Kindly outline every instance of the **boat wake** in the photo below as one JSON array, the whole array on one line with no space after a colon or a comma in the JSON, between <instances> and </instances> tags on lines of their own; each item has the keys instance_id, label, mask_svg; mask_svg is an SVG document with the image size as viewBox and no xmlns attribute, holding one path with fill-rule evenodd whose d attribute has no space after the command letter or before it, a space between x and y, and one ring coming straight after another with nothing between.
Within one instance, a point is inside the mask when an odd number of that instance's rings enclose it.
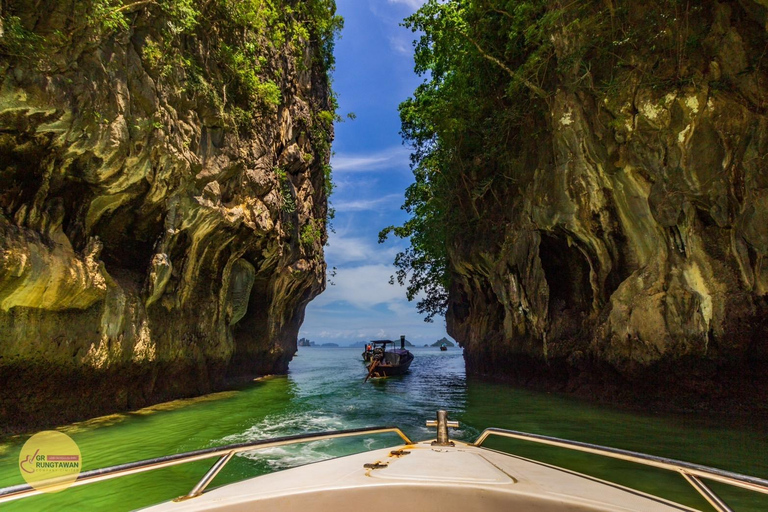
<instances>
[{"instance_id":1,"label":"boat wake","mask_svg":"<svg viewBox=\"0 0 768 512\"><path fill-rule=\"evenodd\" d=\"M238 443L304 433L338 430L349 427L340 416L318 414L314 412L294 413L269 415L243 432L227 436L217 441L225 444Z\"/></svg>"},{"instance_id":2,"label":"boat wake","mask_svg":"<svg viewBox=\"0 0 768 512\"><path fill-rule=\"evenodd\" d=\"M211 445L233 444L277 437L353 428L339 416L304 412L296 414L281 414L268 416L241 433L230 435L216 441ZM357 439L357 449L351 449L348 442L327 440L298 445L263 449L258 451L242 453L237 456L268 466L272 470L280 470L320 461L359 451L372 449L377 446L376 440L371 438Z\"/></svg>"},{"instance_id":3,"label":"boat wake","mask_svg":"<svg viewBox=\"0 0 768 512\"><path fill-rule=\"evenodd\" d=\"M243 458L265 464L272 470L281 470L330 459L336 457L331 449L332 441L320 441L301 445L282 447L270 448L254 452L247 452L237 455Z\"/></svg>"}]
</instances>

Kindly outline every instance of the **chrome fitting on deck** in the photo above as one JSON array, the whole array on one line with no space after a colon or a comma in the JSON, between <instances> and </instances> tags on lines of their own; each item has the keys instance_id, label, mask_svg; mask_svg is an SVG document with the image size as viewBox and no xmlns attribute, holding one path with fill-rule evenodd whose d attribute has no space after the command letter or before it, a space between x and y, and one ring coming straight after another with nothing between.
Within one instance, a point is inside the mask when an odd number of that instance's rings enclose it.
<instances>
[{"instance_id":1,"label":"chrome fitting on deck","mask_svg":"<svg viewBox=\"0 0 768 512\"><path fill-rule=\"evenodd\" d=\"M426 427L437 427L437 439L431 443L434 446L454 446L454 443L449 439L448 428L459 428L459 423L455 421L448 421L447 416L447 412L444 410L437 410L437 420L426 421Z\"/></svg>"}]
</instances>

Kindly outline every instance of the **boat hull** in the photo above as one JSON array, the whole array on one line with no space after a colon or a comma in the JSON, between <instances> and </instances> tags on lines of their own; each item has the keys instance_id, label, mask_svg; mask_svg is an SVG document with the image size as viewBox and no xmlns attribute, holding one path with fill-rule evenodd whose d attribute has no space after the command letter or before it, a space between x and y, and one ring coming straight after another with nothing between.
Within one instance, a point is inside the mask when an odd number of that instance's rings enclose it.
<instances>
[{"instance_id":1,"label":"boat hull","mask_svg":"<svg viewBox=\"0 0 768 512\"><path fill-rule=\"evenodd\" d=\"M373 374L374 376L385 377L393 376L402 375L408 372L410 365L410 361L408 363L400 365L394 366L383 364L378 365L374 370ZM366 367L370 370L370 364Z\"/></svg>"},{"instance_id":2,"label":"boat hull","mask_svg":"<svg viewBox=\"0 0 768 512\"><path fill-rule=\"evenodd\" d=\"M163 504L149 509L154 512L192 512L212 510L219 512L239 512L245 510L279 510L283 512L358 512L362 510L390 510L395 503L402 512L442 512L448 510L461 510L465 512L506 512L512 510L535 510L539 512L694 512L692 509L649 495L563 469L459 442L454 446L435 447L429 441L358 454L304 466L213 489L196 498Z\"/></svg>"},{"instance_id":3,"label":"boat hull","mask_svg":"<svg viewBox=\"0 0 768 512\"><path fill-rule=\"evenodd\" d=\"M385 377L401 375L405 374L409 369L414 357L409 351L403 349L384 353L384 357L375 367L371 374L371 366L376 363L372 360L365 365L372 377Z\"/></svg>"}]
</instances>

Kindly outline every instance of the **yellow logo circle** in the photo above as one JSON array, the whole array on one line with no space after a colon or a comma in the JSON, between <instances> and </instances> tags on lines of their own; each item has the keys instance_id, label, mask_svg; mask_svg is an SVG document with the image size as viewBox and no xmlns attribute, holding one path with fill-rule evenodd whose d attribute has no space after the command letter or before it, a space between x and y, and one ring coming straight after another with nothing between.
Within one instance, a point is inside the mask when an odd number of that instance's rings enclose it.
<instances>
[{"instance_id":1,"label":"yellow logo circle","mask_svg":"<svg viewBox=\"0 0 768 512\"><path fill-rule=\"evenodd\" d=\"M19 469L26 482L37 490L48 493L54 493L68 488L77 478L82 468L82 459L80 451L76 443L68 435L55 431L43 431L32 436L24 445L19 456Z\"/></svg>"}]
</instances>

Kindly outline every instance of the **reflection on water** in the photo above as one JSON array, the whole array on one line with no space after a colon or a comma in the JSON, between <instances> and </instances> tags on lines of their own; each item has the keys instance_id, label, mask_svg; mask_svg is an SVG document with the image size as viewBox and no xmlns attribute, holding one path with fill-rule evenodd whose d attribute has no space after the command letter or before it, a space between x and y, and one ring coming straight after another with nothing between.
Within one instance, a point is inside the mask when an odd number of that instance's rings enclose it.
<instances>
[{"instance_id":1,"label":"reflection on water","mask_svg":"<svg viewBox=\"0 0 768 512\"><path fill-rule=\"evenodd\" d=\"M134 413L115 415L74 425L65 430L79 444L86 469L224 444L302 433L372 426L399 426L414 440L434 436L423 424L442 408L462 424L451 436L471 442L486 427L495 426L574 439L687 460L764 477L768 476L768 448L764 425L729 425L726 421L703 422L693 418L633 414L549 394L531 392L466 379L460 349L441 352L435 348L413 349L416 356L409 375L363 382L366 373L358 349L302 348L292 363L289 375L261 380L239 390L186 401L177 401ZM3 510L62 509L69 507L110 510L129 510L186 494L213 461L206 461L68 490L57 495L37 497L3 506ZM397 436L380 435L363 438L323 441L245 454L234 459L215 483L222 483L340 455L398 444ZM539 457L602 477L614 477L623 483L639 483L643 488L706 509L683 485L667 483L676 478L600 459L506 441L491 446L514 450L524 456ZM25 435L0 445L0 487L22 483L16 463ZM768 510L763 504L744 500L736 510Z\"/></svg>"},{"instance_id":2,"label":"reflection on water","mask_svg":"<svg viewBox=\"0 0 768 512\"><path fill-rule=\"evenodd\" d=\"M470 380L468 384L466 412L460 419L468 424L482 428L490 426L569 439L656 455L762 477L768 476L768 426L761 422L739 421L738 425L727 418L683 415L641 414L602 406L563 396L509 388L503 385ZM681 477L666 471L651 469L607 458L554 448L528 442L508 440L490 440L487 446L573 469L659 495L704 510L712 510L706 502L697 495ZM735 510L768 511L768 500L759 495L717 487L718 493L728 497Z\"/></svg>"}]
</instances>

